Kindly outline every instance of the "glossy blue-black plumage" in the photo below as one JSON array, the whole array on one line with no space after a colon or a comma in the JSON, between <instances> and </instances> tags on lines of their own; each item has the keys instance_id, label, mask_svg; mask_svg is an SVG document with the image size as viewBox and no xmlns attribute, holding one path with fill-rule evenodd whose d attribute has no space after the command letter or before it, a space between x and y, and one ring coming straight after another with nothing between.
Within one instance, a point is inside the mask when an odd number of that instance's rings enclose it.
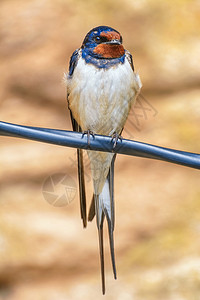
<instances>
[{"instance_id":1,"label":"glossy blue-black plumage","mask_svg":"<svg viewBox=\"0 0 200 300\"><path fill-rule=\"evenodd\" d=\"M76 49L73 53L70 59L69 68L69 76L72 76L75 68L77 64L79 55L79 49Z\"/></svg>"}]
</instances>

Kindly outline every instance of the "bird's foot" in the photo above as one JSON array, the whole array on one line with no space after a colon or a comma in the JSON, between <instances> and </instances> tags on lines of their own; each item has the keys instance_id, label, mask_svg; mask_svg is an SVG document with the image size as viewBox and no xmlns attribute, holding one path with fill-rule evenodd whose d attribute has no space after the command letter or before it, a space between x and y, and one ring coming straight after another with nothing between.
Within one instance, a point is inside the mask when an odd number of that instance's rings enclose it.
<instances>
[{"instance_id":1,"label":"bird's foot","mask_svg":"<svg viewBox=\"0 0 200 300\"><path fill-rule=\"evenodd\" d=\"M115 132L112 134L112 140L110 141L114 141L113 148L113 150L116 146L119 139L120 140L122 141L122 136Z\"/></svg>"},{"instance_id":2,"label":"bird's foot","mask_svg":"<svg viewBox=\"0 0 200 300\"><path fill-rule=\"evenodd\" d=\"M87 135L88 145L90 145L90 136L92 136L94 140L95 136L93 132L94 131L88 130L87 130L82 133L82 137L85 135Z\"/></svg>"}]
</instances>

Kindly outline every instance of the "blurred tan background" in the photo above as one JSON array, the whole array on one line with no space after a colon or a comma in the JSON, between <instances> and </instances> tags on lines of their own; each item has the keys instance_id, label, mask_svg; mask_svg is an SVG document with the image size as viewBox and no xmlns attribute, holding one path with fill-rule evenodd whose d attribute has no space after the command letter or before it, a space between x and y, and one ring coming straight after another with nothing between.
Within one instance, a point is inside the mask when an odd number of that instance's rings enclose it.
<instances>
[{"instance_id":1,"label":"blurred tan background","mask_svg":"<svg viewBox=\"0 0 200 300\"><path fill-rule=\"evenodd\" d=\"M25 125L65 129L72 129L66 103L66 90L62 81L63 73L67 71L70 57L73 51L80 46L86 33L92 28L99 25L110 25L122 33L125 47L133 54L135 69L139 72L143 85L143 94L147 100L138 103L135 112L131 112L124 135L140 141L192 152L200 152L199 126L200 122L200 70L199 66L200 52L200 0L193 0L123 0L76 0L28 0L5 0L0 2L0 120ZM78 193L70 204L63 207L52 206L44 199L42 191L45 180L53 174L68 174L77 185L77 171L75 163L75 150L57 146L0 136L0 299L25 300L102 299L101 293L98 242L95 222L89 223L87 229L83 230L79 212ZM117 281L113 280L107 241L106 246L106 284L107 290L104 299L142 300L167 299L173 300L192 299L200 299L200 190L199 171L180 166L162 162L125 156L118 156L116 164L115 189L116 213L115 243L118 275ZM88 201L93 193L87 158L86 161ZM57 187L57 193L63 192Z\"/></svg>"}]
</instances>

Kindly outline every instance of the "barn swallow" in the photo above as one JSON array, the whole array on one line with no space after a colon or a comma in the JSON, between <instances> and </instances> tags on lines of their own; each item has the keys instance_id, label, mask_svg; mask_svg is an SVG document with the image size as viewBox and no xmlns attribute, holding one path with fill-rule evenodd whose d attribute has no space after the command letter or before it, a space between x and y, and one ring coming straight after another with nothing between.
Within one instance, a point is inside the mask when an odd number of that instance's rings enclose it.
<instances>
[{"instance_id":1,"label":"barn swallow","mask_svg":"<svg viewBox=\"0 0 200 300\"><path fill-rule=\"evenodd\" d=\"M129 51L125 50L122 43L122 35L116 30L107 26L99 26L89 31L85 37L80 49L75 50L70 59L69 71L66 75L67 95L68 105L71 116L73 130L94 135L97 134L115 137L115 144L125 125L129 112L139 93L142 85L138 74L134 72L132 57ZM98 229L101 273L102 287L103 294L105 294L104 255L103 242L103 227L104 219L107 219L111 257L114 278L116 279L116 271L114 249L114 240L113 236L114 226L114 194L113 190L114 176L114 163L116 154L112 153L93 151L87 150L90 162L93 182L94 192L87 219L91 222L95 215ZM83 155L82 150L77 149L78 167L78 173L80 197L80 203L81 215L84 227L87 227L86 197L84 176Z\"/></svg>"}]
</instances>

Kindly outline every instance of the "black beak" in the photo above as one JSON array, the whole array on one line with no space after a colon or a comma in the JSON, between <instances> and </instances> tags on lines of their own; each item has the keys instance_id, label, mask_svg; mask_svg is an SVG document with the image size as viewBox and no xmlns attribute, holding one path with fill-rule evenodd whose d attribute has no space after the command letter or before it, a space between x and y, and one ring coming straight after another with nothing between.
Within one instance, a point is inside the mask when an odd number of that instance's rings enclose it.
<instances>
[{"instance_id":1,"label":"black beak","mask_svg":"<svg viewBox=\"0 0 200 300\"><path fill-rule=\"evenodd\" d=\"M108 42L106 42L106 44L115 45L121 45L121 42L118 40L114 39Z\"/></svg>"}]
</instances>

